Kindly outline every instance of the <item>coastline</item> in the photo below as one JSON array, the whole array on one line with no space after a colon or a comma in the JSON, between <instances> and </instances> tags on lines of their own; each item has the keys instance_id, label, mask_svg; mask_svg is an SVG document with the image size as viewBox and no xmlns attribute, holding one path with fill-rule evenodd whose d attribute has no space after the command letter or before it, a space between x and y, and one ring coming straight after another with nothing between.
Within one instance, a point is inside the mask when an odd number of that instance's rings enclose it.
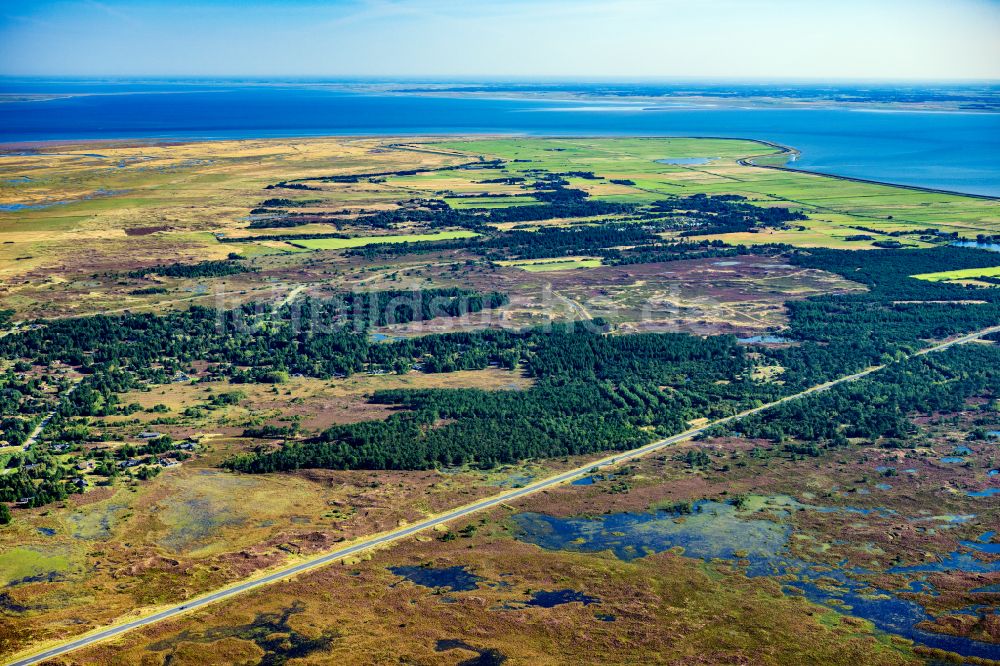
<instances>
[{"instance_id":1,"label":"coastline","mask_svg":"<svg viewBox=\"0 0 1000 666\"><path fill-rule=\"evenodd\" d=\"M846 181L885 186L916 191L974 198L995 201L1000 201L1000 196L965 192L945 189L903 184L871 179L821 172L784 166L756 164L753 159L765 156L761 155L736 160L742 166L751 167L831 178ZM778 153L771 153L767 155L794 154L802 154L795 148L764 140L752 139L741 139L747 141L751 141L778 149Z\"/></svg>"},{"instance_id":2,"label":"coastline","mask_svg":"<svg viewBox=\"0 0 1000 666\"><path fill-rule=\"evenodd\" d=\"M0 142L0 158L26 151L31 152L62 147L84 148L90 146L116 147L123 148L149 146L160 146L219 141L243 141L256 140L263 141L345 139L408 139L451 140L457 138L495 138L528 137L539 139L568 139L618 138L618 134L613 136L597 134L563 135L531 134L527 132L449 133L400 132L383 134L368 133L268 136L239 138L221 137L137 137L60 139ZM889 181L836 174L784 166L759 164L755 160L764 157L779 155L801 155L802 151L794 147L763 139L734 136L674 135L623 135L619 138L642 139L659 139L666 138L741 141L754 143L774 149L774 152L759 154L736 160L740 166L750 167L830 178L839 180L891 187L915 191L973 198L992 201L1000 201L1000 196L987 194L899 183Z\"/></svg>"},{"instance_id":3,"label":"coastline","mask_svg":"<svg viewBox=\"0 0 1000 666\"><path fill-rule=\"evenodd\" d=\"M783 88L764 83L742 89L735 95L719 94L720 81L642 80L618 82L610 80L558 79L532 81L403 79L399 80L363 79L230 79L223 77L126 77L113 80L84 77L67 83L80 86L103 86L112 90L45 91L41 90L16 91L17 86L26 84L35 87L49 83L45 77L20 77L0 76L0 103L29 103L90 96L100 96L226 92L242 89L286 89L366 96L415 97L461 100L543 102L574 104L605 104L632 107L668 106L694 109L845 110L878 112L1000 114L1000 96L990 82L955 81L949 84L962 98L957 98L946 89L942 94L913 98L884 84L875 86L884 96L852 95L857 87L845 81L833 90L814 88L811 94L791 95ZM186 87L180 90L149 89L115 90L118 86L144 87ZM865 83L862 87L867 91L872 85Z\"/></svg>"}]
</instances>

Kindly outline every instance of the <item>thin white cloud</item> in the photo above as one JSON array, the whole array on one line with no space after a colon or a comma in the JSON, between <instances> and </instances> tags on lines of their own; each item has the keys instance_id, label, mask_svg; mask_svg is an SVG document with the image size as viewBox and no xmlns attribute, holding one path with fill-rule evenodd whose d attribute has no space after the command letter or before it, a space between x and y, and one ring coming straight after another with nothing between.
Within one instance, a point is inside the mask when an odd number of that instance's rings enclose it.
<instances>
[{"instance_id":1,"label":"thin white cloud","mask_svg":"<svg viewBox=\"0 0 1000 666\"><path fill-rule=\"evenodd\" d=\"M134 16L116 7L94 0L85 0L85 6L97 11L133 27L135 27L141 24Z\"/></svg>"},{"instance_id":2,"label":"thin white cloud","mask_svg":"<svg viewBox=\"0 0 1000 666\"><path fill-rule=\"evenodd\" d=\"M574 77L875 78L1000 78L1000 2L981 0L613 0L357 0L339 2L258 0L238 3L153 0L126 3L118 0L76 0L41 4L18 12L19 19L0 21L0 73L191 74L298 75L302 76L379 75Z\"/></svg>"}]
</instances>

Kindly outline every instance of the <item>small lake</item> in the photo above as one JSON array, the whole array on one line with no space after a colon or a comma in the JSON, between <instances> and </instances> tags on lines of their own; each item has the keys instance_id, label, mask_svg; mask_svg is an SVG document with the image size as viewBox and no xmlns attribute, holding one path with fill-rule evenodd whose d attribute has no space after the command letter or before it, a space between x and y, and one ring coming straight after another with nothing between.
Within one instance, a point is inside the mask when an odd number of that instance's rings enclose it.
<instances>
[{"instance_id":1,"label":"small lake","mask_svg":"<svg viewBox=\"0 0 1000 666\"><path fill-rule=\"evenodd\" d=\"M394 574L402 577L415 584L430 588L450 588L453 592L477 590L479 582L485 579L469 572L466 567L461 566L443 567L439 568L420 566L398 566L388 568Z\"/></svg>"},{"instance_id":2,"label":"small lake","mask_svg":"<svg viewBox=\"0 0 1000 666\"><path fill-rule=\"evenodd\" d=\"M378 332L372 332L369 337L372 342L395 342L400 341L406 338L401 337Z\"/></svg>"},{"instance_id":3,"label":"small lake","mask_svg":"<svg viewBox=\"0 0 1000 666\"><path fill-rule=\"evenodd\" d=\"M593 485L595 482L614 479L616 475L610 474L606 475L598 474L592 474L572 481L570 485L577 486L582 486Z\"/></svg>"},{"instance_id":4,"label":"small lake","mask_svg":"<svg viewBox=\"0 0 1000 666\"><path fill-rule=\"evenodd\" d=\"M738 343L749 344L778 344L792 342L788 338L772 335L757 335L737 339Z\"/></svg>"},{"instance_id":5,"label":"small lake","mask_svg":"<svg viewBox=\"0 0 1000 666\"><path fill-rule=\"evenodd\" d=\"M572 589L560 589L562 590L544 591L536 591L526 605L547 608L551 608L558 605L573 603L580 603L586 606L592 604L599 603L600 599Z\"/></svg>"}]
</instances>

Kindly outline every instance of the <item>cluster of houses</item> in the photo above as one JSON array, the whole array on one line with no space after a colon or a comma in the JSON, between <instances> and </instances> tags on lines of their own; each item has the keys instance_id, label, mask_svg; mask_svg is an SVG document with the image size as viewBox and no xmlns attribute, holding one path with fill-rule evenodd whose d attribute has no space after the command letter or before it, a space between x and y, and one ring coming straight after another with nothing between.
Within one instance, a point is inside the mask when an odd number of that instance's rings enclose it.
<instances>
[{"instance_id":1,"label":"cluster of houses","mask_svg":"<svg viewBox=\"0 0 1000 666\"><path fill-rule=\"evenodd\" d=\"M156 463L163 467L172 467L182 464L179 460L170 456L162 456L157 458ZM119 467L126 468L134 467L144 463L146 459L133 457L119 462ZM138 434L137 437L144 440L152 440L163 436L163 434L155 431L145 431ZM183 451L193 451L196 447L195 441L190 440L179 443L176 448Z\"/></svg>"},{"instance_id":2,"label":"cluster of houses","mask_svg":"<svg viewBox=\"0 0 1000 666\"><path fill-rule=\"evenodd\" d=\"M70 481L81 493L87 488L87 481L82 476L73 479ZM15 505L25 507L30 506L33 498L31 497L24 497L19 499L15 503Z\"/></svg>"},{"instance_id":3,"label":"cluster of houses","mask_svg":"<svg viewBox=\"0 0 1000 666\"><path fill-rule=\"evenodd\" d=\"M157 457L153 462L148 456L136 457L130 457L124 460L118 461L117 466L123 469L133 468L145 464L157 464L164 468L179 466L181 461L172 455L173 451L169 451ZM86 490L88 483L84 475L91 473L97 468L97 462L89 459L77 458L75 462L75 470L80 475L67 481L81 493ZM192 437L185 441L176 444L173 450L186 451L193 451L196 447L196 438ZM163 437L163 433L152 431L144 431L137 434L136 439L148 441ZM60 453L68 451L72 448L72 444L58 443L50 446L49 450L54 453ZM31 471L43 467L45 463L29 463L22 466L25 471ZM14 504L22 506L30 506L33 498L28 496L17 500Z\"/></svg>"}]
</instances>

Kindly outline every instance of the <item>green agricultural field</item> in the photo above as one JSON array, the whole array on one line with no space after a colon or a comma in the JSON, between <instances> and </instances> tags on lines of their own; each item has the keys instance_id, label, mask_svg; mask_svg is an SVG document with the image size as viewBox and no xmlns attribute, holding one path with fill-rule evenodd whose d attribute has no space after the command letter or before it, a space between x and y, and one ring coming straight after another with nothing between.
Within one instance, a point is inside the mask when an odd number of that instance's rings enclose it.
<instances>
[{"instance_id":1,"label":"green agricultural field","mask_svg":"<svg viewBox=\"0 0 1000 666\"><path fill-rule=\"evenodd\" d=\"M502 198L490 197L466 197L458 198L450 197L444 199L453 208L458 209L506 207L516 205L538 205L537 200L526 196L511 196Z\"/></svg>"},{"instance_id":2,"label":"green agricultural field","mask_svg":"<svg viewBox=\"0 0 1000 666\"><path fill-rule=\"evenodd\" d=\"M930 227L968 237L1000 231L1000 206L991 200L838 179L821 175L783 171L740 165L737 160L777 153L775 148L753 141L719 139L656 138L588 139L512 139L439 142L437 146L508 160L526 160L508 164L507 174L515 175L542 169L554 172L591 171L606 181L571 178L573 186L588 189L595 199L620 202L645 202L667 197L697 194L740 194L761 205L784 205L806 212L810 219L802 223L802 231L791 230L760 242L785 242L810 246L866 248L873 242L888 240L890 231L916 231ZM705 165L674 165L658 163L660 159L715 157ZM741 235L712 236L731 242L754 243L759 240ZM635 185L614 187L613 193L600 191L613 180L631 180ZM872 242L845 242L843 238L862 233L874 236ZM907 239L915 247L927 246L916 239Z\"/></svg>"},{"instance_id":3,"label":"green agricultural field","mask_svg":"<svg viewBox=\"0 0 1000 666\"><path fill-rule=\"evenodd\" d=\"M914 275L915 278L932 281L942 281L972 279L982 277L996 277L1000 276L1000 266L994 267L976 268L937 272Z\"/></svg>"},{"instance_id":4,"label":"green agricultural field","mask_svg":"<svg viewBox=\"0 0 1000 666\"><path fill-rule=\"evenodd\" d=\"M505 266L513 266L529 272L544 272L570 270L581 268L594 268L602 265L601 259L581 257L572 257L572 258L549 260L536 261L528 260L510 261L498 262Z\"/></svg>"},{"instance_id":5,"label":"green agricultural field","mask_svg":"<svg viewBox=\"0 0 1000 666\"><path fill-rule=\"evenodd\" d=\"M28 173L31 180L1 186L0 283L0 488L13 520L0 530L0 657L58 644L100 627L184 605L185 615L67 656L78 663L358 663L512 663L587 662L602 654L622 663L810 663L881 666L924 663L904 634L874 626L865 606L898 597L926 612L928 632L997 644L994 614L962 611L988 602L978 588L1000 583L994 555L976 549L1000 518L989 496L1000 416L996 336L906 360L908 353L1000 323L1000 293L983 278L1000 276L1000 254L949 246L953 238L1000 234L1000 208L995 201L749 166L746 158L783 159L773 146L740 139L646 138L350 138L124 143L70 146L5 155L0 183ZM517 497L203 610L186 607L191 599L575 468L590 478ZM696 438L595 473L595 460L713 422ZM399 567L465 572L466 587L395 573ZM819 393L807 389L889 361L890 367ZM889 571L951 561L956 550L969 572ZM743 410L798 395L744 419L727 418ZM747 565L779 566L781 575L747 575ZM531 602L538 593L570 597L552 606ZM562 542L557 520L583 530ZM688 158L708 158L705 164L664 164ZM940 593L910 592L918 581ZM29 432L52 414L32 443Z\"/></svg>"},{"instance_id":6,"label":"green agricultural field","mask_svg":"<svg viewBox=\"0 0 1000 666\"><path fill-rule=\"evenodd\" d=\"M346 238L330 238L299 240L291 244L310 249L321 250L328 250L354 248L373 244L436 241L475 237L480 235L474 232L457 230L436 233L424 234L396 235Z\"/></svg>"}]
</instances>

